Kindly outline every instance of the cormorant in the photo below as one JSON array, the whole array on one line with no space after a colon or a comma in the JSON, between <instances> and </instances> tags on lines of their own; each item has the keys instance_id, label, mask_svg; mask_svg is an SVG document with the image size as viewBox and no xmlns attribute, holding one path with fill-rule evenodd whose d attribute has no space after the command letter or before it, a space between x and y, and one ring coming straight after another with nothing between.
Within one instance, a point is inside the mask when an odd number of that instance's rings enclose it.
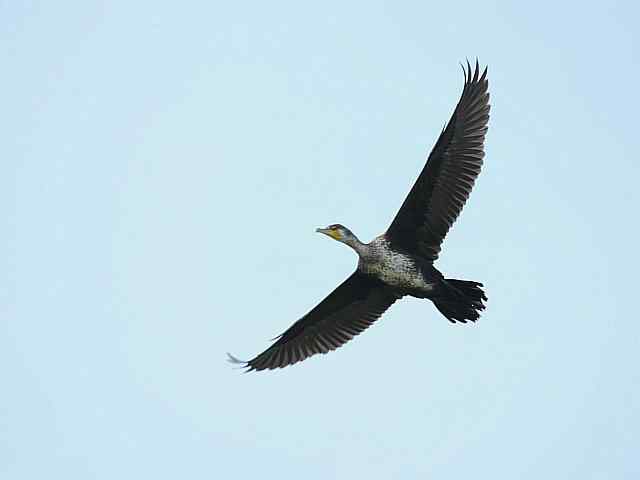
<instances>
[{"instance_id":1,"label":"cormorant","mask_svg":"<svg viewBox=\"0 0 640 480\"><path fill-rule=\"evenodd\" d=\"M267 349L249 361L243 362L230 355L230 361L242 364L248 371L280 368L297 363L315 354L328 352L338 348L373 324L393 303L406 295L431 300L439 311L451 322L476 322L487 298L478 282L445 278L433 265L439 254L442 241L463 208L482 166L484 154L483 146L489 118L489 101L487 68L480 74L477 59L474 73L468 61L464 74L464 87L459 101L450 119L435 144L421 173L387 231L367 244L363 243L347 228L338 223L316 230L351 247L360 256L356 271L314 308L291 326Z\"/></svg>"}]
</instances>

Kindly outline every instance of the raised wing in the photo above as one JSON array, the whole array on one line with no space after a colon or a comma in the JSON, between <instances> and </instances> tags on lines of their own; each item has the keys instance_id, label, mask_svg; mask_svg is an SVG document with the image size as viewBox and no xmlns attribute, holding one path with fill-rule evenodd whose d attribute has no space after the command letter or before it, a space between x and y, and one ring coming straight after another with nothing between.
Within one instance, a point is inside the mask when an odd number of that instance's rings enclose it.
<instances>
[{"instance_id":1,"label":"raised wing","mask_svg":"<svg viewBox=\"0 0 640 480\"><path fill-rule=\"evenodd\" d=\"M356 271L330 294L318 305L284 332L271 347L247 362L239 361L230 355L231 362L243 364L249 371L280 368L294 364L318 353L327 353L338 348L369 327L400 297L379 280Z\"/></svg>"},{"instance_id":2,"label":"raised wing","mask_svg":"<svg viewBox=\"0 0 640 480\"><path fill-rule=\"evenodd\" d=\"M484 154L484 142L489 116L489 101L487 69L480 75L477 60L474 74L468 61L467 64L463 92L452 116L436 143L423 170L411 190L386 233L388 239L398 247L415 252L432 261L437 259L444 238L460 213L470 193L482 166Z\"/></svg>"}]
</instances>

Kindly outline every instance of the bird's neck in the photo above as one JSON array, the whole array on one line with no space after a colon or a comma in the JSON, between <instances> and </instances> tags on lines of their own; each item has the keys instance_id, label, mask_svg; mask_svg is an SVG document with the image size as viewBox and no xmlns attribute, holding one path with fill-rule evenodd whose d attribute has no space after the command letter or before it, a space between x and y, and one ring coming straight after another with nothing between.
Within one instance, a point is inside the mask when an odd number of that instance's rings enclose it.
<instances>
[{"instance_id":1,"label":"bird's neck","mask_svg":"<svg viewBox=\"0 0 640 480\"><path fill-rule=\"evenodd\" d=\"M358 253L359 256L363 256L365 253L367 248L367 244L362 243L354 234L352 236L342 241Z\"/></svg>"}]
</instances>

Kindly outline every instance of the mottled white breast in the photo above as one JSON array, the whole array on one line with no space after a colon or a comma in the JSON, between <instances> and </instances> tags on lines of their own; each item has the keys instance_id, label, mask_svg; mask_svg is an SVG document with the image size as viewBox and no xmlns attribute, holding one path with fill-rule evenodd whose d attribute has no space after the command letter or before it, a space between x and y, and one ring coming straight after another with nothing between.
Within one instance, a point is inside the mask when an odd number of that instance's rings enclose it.
<instances>
[{"instance_id":1,"label":"mottled white breast","mask_svg":"<svg viewBox=\"0 0 640 480\"><path fill-rule=\"evenodd\" d=\"M361 254L358 267L363 272L374 275L386 283L394 287L424 290L432 290L434 285L426 282L420 270L412 259L408 256L391 249L389 244L383 236L379 236L367 245L365 250Z\"/></svg>"}]
</instances>

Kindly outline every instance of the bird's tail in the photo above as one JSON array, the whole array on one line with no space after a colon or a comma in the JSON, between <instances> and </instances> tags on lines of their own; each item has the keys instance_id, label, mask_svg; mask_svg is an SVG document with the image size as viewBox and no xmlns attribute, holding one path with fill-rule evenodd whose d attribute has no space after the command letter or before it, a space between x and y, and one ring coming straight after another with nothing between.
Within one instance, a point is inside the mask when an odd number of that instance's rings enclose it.
<instances>
[{"instance_id":1,"label":"bird's tail","mask_svg":"<svg viewBox=\"0 0 640 480\"><path fill-rule=\"evenodd\" d=\"M484 301L488 300L482 288L483 284L478 282L452 279L446 279L442 283L437 296L432 299L437 309L450 321L455 323L456 321L464 323L468 320L475 322L479 317L481 311L485 309Z\"/></svg>"}]
</instances>

